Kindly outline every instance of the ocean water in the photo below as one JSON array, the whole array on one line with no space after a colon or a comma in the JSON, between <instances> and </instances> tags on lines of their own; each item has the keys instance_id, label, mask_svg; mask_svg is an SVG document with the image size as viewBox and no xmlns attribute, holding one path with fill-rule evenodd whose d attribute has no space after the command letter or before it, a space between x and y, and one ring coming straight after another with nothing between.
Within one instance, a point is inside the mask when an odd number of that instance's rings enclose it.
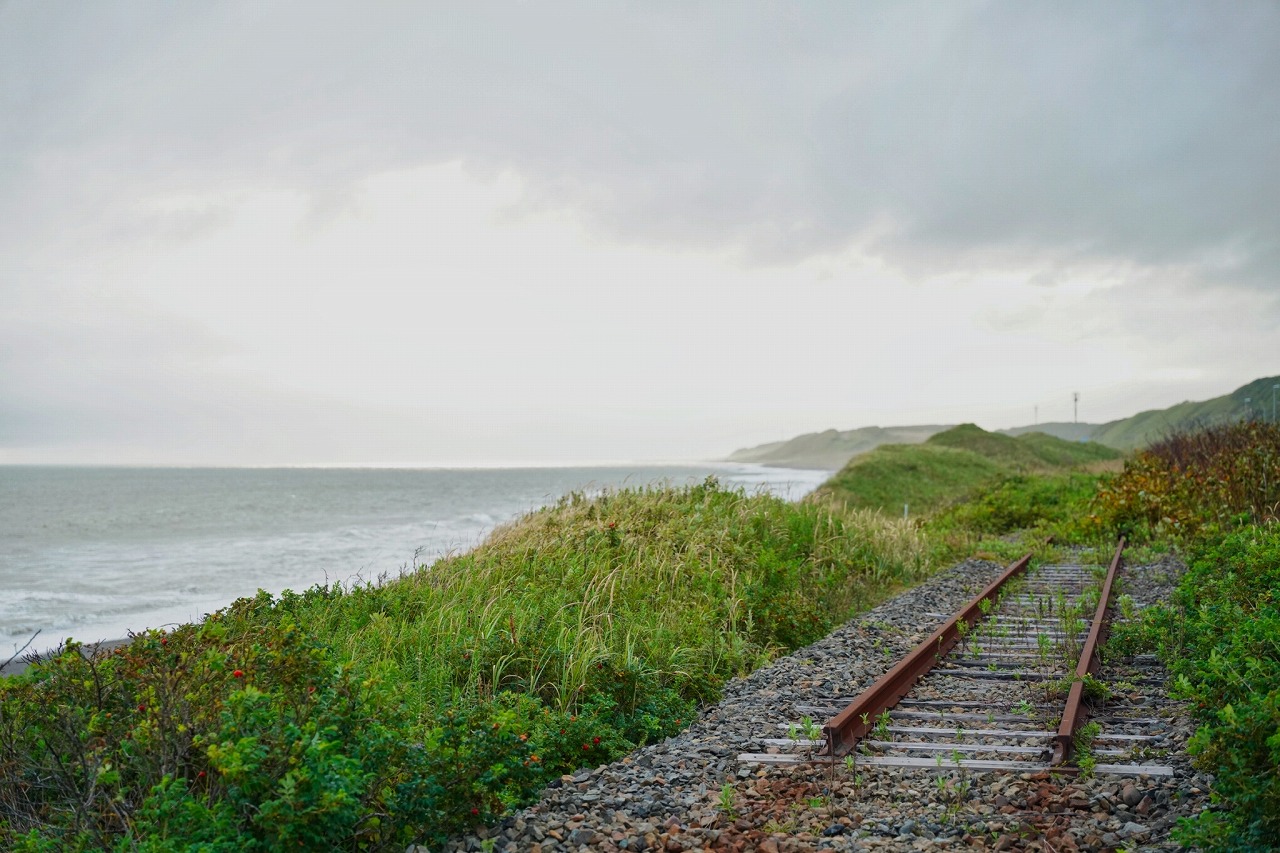
<instances>
[{"instance_id":1,"label":"ocean water","mask_svg":"<svg viewBox=\"0 0 1280 853\"><path fill-rule=\"evenodd\" d=\"M714 474L727 486L762 489L794 500L816 487L830 472L775 469L744 465L509 469L240 469L0 467L0 663L39 632L30 649L49 649L69 636L86 642L123 637L129 632L193 621L255 591L303 590L319 583L375 581L445 554L470 549L499 524L575 491L657 483L688 484Z\"/></svg>"}]
</instances>

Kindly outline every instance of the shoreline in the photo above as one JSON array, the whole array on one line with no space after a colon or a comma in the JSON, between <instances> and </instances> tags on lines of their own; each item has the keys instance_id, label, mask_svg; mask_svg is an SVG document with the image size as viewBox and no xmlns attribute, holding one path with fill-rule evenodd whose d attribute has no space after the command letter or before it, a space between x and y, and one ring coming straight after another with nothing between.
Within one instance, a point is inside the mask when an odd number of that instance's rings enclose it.
<instances>
[{"instance_id":1,"label":"shoreline","mask_svg":"<svg viewBox=\"0 0 1280 853\"><path fill-rule=\"evenodd\" d=\"M100 509L102 487L132 473L125 469L94 473L77 515L96 524L85 538L37 536L26 547L20 566L31 581L14 579L12 592L35 600L33 613L0 607L0 623L12 611L12 625L26 625L27 631L5 635L0 652L7 660L41 627L41 635L0 674L18 673L29 653L48 654L69 636L89 645L119 645L127 635L152 628L190 623L262 588L273 594L338 581L345 585L398 574L448 555L473 550L498 526L550 505L569 491L607 486L620 489L677 478L712 475L751 494L761 489L792 501L813 490L830 472L775 469L746 463L710 462L691 468L584 469L557 468L531 478L528 471L478 470L459 479L418 471L380 471L238 470L196 472L218 475L212 514L224 522L211 532L182 521L208 511L203 503L208 489L191 489L190 470L145 470L144 492L155 492L156 481L164 486L165 503L135 496L130 506L136 525L123 537ZM16 532L66 509L49 497L59 494L37 478L26 503L34 509L11 523ZM372 488L384 521L353 517L331 496L346 490L358 494ZM81 578L103 579L102 602L75 599ZM48 483L61 485L75 469L62 467ZM443 498L457 488L467 497L461 507ZM253 502L256 515L244 516L240 503ZM177 525L176 535L168 537L168 520ZM42 600L69 599L66 603L41 604ZM314 518L327 527L311 528ZM406 499L405 483L415 490ZM71 550L73 559L56 553Z\"/></svg>"},{"instance_id":2,"label":"shoreline","mask_svg":"<svg viewBox=\"0 0 1280 853\"><path fill-rule=\"evenodd\" d=\"M24 652L5 665L0 667L0 677L6 677L15 676L23 673L34 663L46 659L57 647L52 648L33 652ZM102 640L91 643L84 643L81 648L95 654L101 651L106 653L127 645L132 642L131 638Z\"/></svg>"}]
</instances>

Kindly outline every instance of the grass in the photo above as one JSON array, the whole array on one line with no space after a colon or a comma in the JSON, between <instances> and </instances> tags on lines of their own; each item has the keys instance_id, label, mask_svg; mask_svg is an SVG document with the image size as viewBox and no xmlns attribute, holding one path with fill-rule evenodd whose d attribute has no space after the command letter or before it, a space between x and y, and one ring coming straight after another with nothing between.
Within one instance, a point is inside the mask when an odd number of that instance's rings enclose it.
<instances>
[{"instance_id":1,"label":"grass","mask_svg":"<svg viewBox=\"0 0 1280 853\"><path fill-rule=\"evenodd\" d=\"M1028 433L1015 438L982 430L973 424L964 424L936 434L920 445L886 445L854 459L820 488L814 497L842 506L880 510L897 515L907 504L909 512L924 513L979 498L987 492L1013 480L1029 484L1028 475L1056 473L1114 463L1121 455L1118 451L1091 443L1069 442L1041 433ZM1082 475L1076 485L1092 483L1097 479ZM1046 495L1060 484L1038 489Z\"/></svg>"},{"instance_id":2,"label":"grass","mask_svg":"<svg viewBox=\"0 0 1280 853\"><path fill-rule=\"evenodd\" d=\"M1212 808L1181 822L1174 836L1185 845L1206 850L1239 851L1280 848L1280 780L1275 771L1280 758L1280 485L1280 425L1245 421L1171 435L1131 459L1123 472L1100 491L1093 520L1097 525L1124 532L1142 542L1183 548L1189 564L1169 604L1144 610L1141 621L1119 625L1110 649L1121 652L1156 650L1174 676L1175 692L1189 701L1200 726L1188 746L1200 768L1214 776Z\"/></svg>"},{"instance_id":3,"label":"grass","mask_svg":"<svg viewBox=\"0 0 1280 853\"><path fill-rule=\"evenodd\" d=\"M576 707L600 664L638 672L696 702L712 699L723 679L748 672L775 655L819 639L841 618L874 602L896 586L916 580L928 571L923 541L912 527L868 513L837 514L826 508L726 490L711 482L690 489L645 489L611 492L592 499L577 494L499 530L473 552L449 558L383 586L358 588L336 596L292 597L277 607L314 628L346 659L397 683L409 685L424 706L460 694L486 699L505 689L531 693L560 711Z\"/></svg>"},{"instance_id":4,"label":"grass","mask_svg":"<svg viewBox=\"0 0 1280 853\"><path fill-rule=\"evenodd\" d=\"M852 508L879 510L897 515L907 506L910 513L921 513L958 499L970 490L995 479L1005 471L1000 464L971 451L926 444L919 445L886 445L853 460L818 489L814 497Z\"/></svg>"},{"instance_id":5,"label":"grass","mask_svg":"<svg viewBox=\"0 0 1280 853\"><path fill-rule=\"evenodd\" d=\"M638 745L676 733L732 678L821 637L854 612L868 608L956 556L985 555L1004 560L1026 550L1024 539L1054 533L1069 542L1098 545L1124 531L1148 549L1181 546L1194 558L1172 608L1151 610L1142 633L1120 627L1116 648L1143 642L1160 649L1205 724L1194 742L1204 768L1217 776L1218 809L1183 829L1185 840L1210 849L1253 849L1277 842L1276 733L1280 727L1277 507L1280 503L1280 428L1245 424L1172 438L1127 461L1119 474L1088 473L1115 462L1105 450L1031 435L1011 439L964 425L917 446L885 446L850 463L814 496L798 504L721 488L714 480L689 488L648 488L569 497L497 531L482 546L378 585L316 587L305 592L243 599L199 625L143 635L116 653L84 656L77 648L0 684L0 847L17 850L170 849L181 843L209 849L399 849L499 819L561 773L617 758Z\"/></svg>"},{"instance_id":6,"label":"grass","mask_svg":"<svg viewBox=\"0 0 1280 853\"><path fill-rule=\"evenodd\" d=\"M307 844L343 849L389 849L415 839L436 840L531 800L546 781L582 765L595 766L683 728L727 679L820 638L847 617L923 577L932 569L924 537L914 525L877 514L726 490L710 480L696 487L635 489L588 497L578 493L495 532L483 545L380 585L317 587L302 593L244 599L200 625L138 638L117 656L84 658L75 649L0 686L0 845L20 849L96 849L137 837L201 839L258 850ZM82 759L64 768L41 743Z\"/></svg>"}]
</instances>

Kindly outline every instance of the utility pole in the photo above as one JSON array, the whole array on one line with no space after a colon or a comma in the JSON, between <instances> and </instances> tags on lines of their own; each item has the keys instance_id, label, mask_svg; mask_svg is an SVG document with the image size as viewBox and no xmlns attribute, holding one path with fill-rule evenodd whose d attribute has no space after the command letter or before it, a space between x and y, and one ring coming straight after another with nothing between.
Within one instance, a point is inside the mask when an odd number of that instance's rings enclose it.
<instances>
[{"instance_id":1,"label":"utility pole","mask_svg":"<svg viewBox=\"0 0 1280 853\"><path fill-rule=\"evenodd\" d=\"M1078 410L1079 392L1073 392L1073 421L1078 424Z\"/></svg>"}]
</instances>

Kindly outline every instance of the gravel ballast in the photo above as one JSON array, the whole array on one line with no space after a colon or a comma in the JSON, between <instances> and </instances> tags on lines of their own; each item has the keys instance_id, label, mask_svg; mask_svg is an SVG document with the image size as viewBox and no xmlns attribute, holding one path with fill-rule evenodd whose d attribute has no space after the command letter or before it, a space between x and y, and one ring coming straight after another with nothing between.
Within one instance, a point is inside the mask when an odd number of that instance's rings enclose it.
<instances>
[{"instance_id":1,"label":"gravel ballast","mask_svg":"<svg viewBox=\"0 0 1280 853\"><path fill-rule=\"evenodd\" d=\"M738 754L768 752L764 739L779 737L779 727L810 715L819 727L826 717L804 710L843 705L935 630L943 619L928 614L951 613L1003 571L997 563L969 560L851 620L823 639L727 685L722 698L679 735L641 749L612 764L567 775L547 786L539 802L476 834L451 840L447 850L551 851L756 850L762 851L987 849L1065 851L1121 848L1178 849L1167 837L1177 817L1193 815L1208 805L1208 781L1189 765L1184 746L1194 727L1182 706L1165 696L1162 669L1151 659L1111 662L1102 675L1122 683L1098 714L1140 712L1168 721L1158 760L1175 768L1174 778L1126 777L1071 778L1049 773L1004 773L863 768L808 764L786 767L739 764ZM1167 596L1183 567L1168 557L1156 563L1122 569L1122 589L1139 609Z\"/></svg>"}]
</instances>

